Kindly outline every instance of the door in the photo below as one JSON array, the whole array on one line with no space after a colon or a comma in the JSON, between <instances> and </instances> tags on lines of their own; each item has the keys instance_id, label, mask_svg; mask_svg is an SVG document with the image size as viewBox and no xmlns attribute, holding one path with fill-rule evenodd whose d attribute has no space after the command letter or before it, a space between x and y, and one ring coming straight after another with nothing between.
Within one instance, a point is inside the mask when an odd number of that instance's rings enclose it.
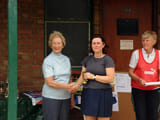
<instances>
[{"instance_id":1,"label":"door","mask_svg":"<svg viewBox=\"0 0 160 120\"><path fill-rule=\"evenodd\" d=\"M116 72L123 72L127 73L128 71L128 66L132 51L134 50L142 47L141 42L141 35L144 31L148 30L152 30L152 1L150 0L103 0L104 10L103 15L103 30L104 38L105 38L107 42L109 47L107 53L112 57L115 62L116 68ZM135 120L135 117L133 107L131 100L131 94L129 93L120 93L119 91L118 95L119 103L119 111L117 112L113 112L113 116L112 116L111 120ZM138 27L138 31L137 29L136 27ZM127 30L124 29L127 28Z\"/></svg>"}]
</instances>

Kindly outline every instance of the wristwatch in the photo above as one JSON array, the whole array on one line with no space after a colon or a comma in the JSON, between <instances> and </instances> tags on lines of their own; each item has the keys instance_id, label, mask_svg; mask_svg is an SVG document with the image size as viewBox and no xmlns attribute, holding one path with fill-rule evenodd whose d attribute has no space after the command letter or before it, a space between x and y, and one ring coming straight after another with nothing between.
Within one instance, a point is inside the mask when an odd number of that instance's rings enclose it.
<instances>
[{"instance_id":1,"label":"wristwatch","mask_svg":"<svg viewBox=\"0 0 160 120\"><path fill-rule=\"evenodd\" d=\"M93 79L96 80L96 75L94 75Z\"/></svg>"}]
</instances>

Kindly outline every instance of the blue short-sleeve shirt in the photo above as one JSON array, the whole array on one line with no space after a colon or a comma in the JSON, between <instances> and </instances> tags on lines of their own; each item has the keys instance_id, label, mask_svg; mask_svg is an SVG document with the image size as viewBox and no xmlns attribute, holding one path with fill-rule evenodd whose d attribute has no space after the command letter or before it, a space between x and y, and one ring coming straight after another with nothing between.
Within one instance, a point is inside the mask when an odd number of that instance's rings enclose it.
<instances>
[{"instance_id":1,"label":"blue short-sleeve shirt","mask_svg":"<svg viewBox=\"0 0 160 120\"><path fill-rule=\"evenodd\" d=\"M68 84L70 79L71 71L71 66L70 61L68 57L62 54L56 54L53 52L52 52L44 59L43 63L42 68L44 78L47 78L53 76L55 81L66 84ZM44 84L42 90L42 96L49 98L56 99L66 99L70 98L71 95L70 94L67 90L63 89L58 89L50 87L45 83Z\"/></svg>"}]
</instances>

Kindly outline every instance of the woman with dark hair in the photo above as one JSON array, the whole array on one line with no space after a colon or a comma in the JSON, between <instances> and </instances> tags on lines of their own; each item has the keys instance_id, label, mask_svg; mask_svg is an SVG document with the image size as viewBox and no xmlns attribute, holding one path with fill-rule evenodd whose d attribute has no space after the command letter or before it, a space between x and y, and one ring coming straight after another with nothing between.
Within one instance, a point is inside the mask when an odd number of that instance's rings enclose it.
<instances>
[{"instance_id":1,"label":"woman with dark hair","mask_svg":"<svg viewBox=\"0 0 160 120\"><path fill-rule=\"evenodd\" d=\"M81 63L82 65L82 69L81 74L77 82L74 87L72 92L74 92L80 86L81 86L84 80L87 80L86 84L83 85L82 98L81 105L81 109L82 113L85 117L85 120L109 120L112 115L112 88L110 83L113 83L115 74L115 66L114 62L111 57L109 57L106 53L105 55L105 50L104 50L107 45L102 35L94 35L91 40L90 43L90 50L93 54L84 58Z\"/></svg>"},{"instance_id":2,"label":"woman with dark hair","mask_svg":"<svg viewBox=\"0 0 160 120\"><path fill-rule=\"evenodd\" d=\"M103 49L102 50L103 53L107 53L107 50L106 50L108 47L108 45L107 45L105 40L103 36L99 34L96 34L92 36L90 43L90 53L94 54L94 52L91 45L92 43L92 39L95 38L100 38L101 40L104 44L105 45Z\"/></svg>"}]
</instances>

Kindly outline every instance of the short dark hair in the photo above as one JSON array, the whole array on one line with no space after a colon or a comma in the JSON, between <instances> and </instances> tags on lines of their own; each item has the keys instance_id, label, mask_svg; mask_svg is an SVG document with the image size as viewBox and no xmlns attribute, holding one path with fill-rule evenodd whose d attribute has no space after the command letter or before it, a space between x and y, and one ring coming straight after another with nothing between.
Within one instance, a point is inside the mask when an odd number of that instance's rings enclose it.
<instances>
[{"instance_id":1,"label":"short dark hair","mask_svg":"<svg viewBox=\"0 0 160 120\"><path fill-rule=\"evenodd\" d=\"M105 45L102 51L103 53L107 53L107 50L106 50L108 47L108 45L105 40L103 35L99 34L95 34L93 35L92 36L90 42L90 52L94 54L94 53L91 46L92 42L93 39L96 38L100 38L101 40Z\"/></svg>"}]
</instances>

